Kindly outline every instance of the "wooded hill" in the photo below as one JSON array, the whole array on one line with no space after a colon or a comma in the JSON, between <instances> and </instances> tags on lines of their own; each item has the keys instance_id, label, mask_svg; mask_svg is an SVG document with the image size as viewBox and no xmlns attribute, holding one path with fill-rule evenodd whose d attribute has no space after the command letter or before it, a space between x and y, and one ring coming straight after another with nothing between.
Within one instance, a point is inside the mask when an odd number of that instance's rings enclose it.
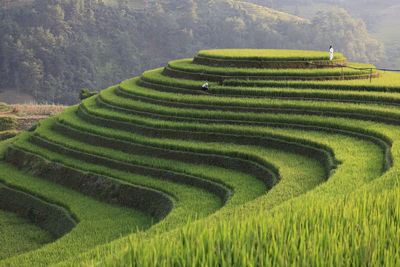
<instances>
[{"instance_id":1,"label":"wooded hill","mask_svg":"<svg viewBox=\"0 0 400 267\"><path fill-rule=\"evenodd\" d=\"M210 1L190 0L136 1L60 0L8 1L2 0L0 6L0 91L9 90L16 90L32 95L37 101L68 104L77 103L80 89L98 90L132 76L138 75L147 69L158 67L165 62L174 58L191 57L197 50L209 48L277 48L326 50L332 41L339 52L345 53L350 60L377 63L385 57L383 45L369 36L364 25L353 18L343 10L336 10L319 14L312 21L249 3L230 0L214 0Z\"/></svg>"},{"instance_id":2,"label":"wooded hill","mask_svg":"<svg viewBox=\"0 0 400 267\"><path fill-rule=\"evenodd\" d=\"M285 12L306 18L310 18L314 17L316 13L322 10L327 11L336 8L343 8L349 12L354 17L362 20L365 24L369 33L378 40L384 43L387 56L387 60L379 64L393 68L400 66L400 32L396 26L400 24L400 18L398 15L400 11L400 2L397 0L354 0L350 1L338 0L257 0L244 0L244 1L270 7Z\"/></svg>"}]
</instances>

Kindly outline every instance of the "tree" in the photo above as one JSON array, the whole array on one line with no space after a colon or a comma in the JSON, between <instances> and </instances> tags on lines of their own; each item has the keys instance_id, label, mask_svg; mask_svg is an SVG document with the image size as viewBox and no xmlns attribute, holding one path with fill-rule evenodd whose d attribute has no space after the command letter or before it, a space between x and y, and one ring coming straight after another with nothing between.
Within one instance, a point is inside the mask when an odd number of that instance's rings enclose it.
<instances>
[{"instance_id":1,"label":"tree","mask_svg":"<svg viewBox=\"0 0 400 267\"><path fill-rule=\"evenodd\" d=\"M365 25L361 20L352 18L345 9L335 9L331 11L320 12L312 19L312 24L306 27L305 31L309 31L313 35L313 40L310 40L313 48L324 51L332 44L335 46L335 50L343 53L352 60L357 61L373 63L377 63L383 60L385 56L384 46L379 42L371 38L368 33Z\"/></svg>"}]
</instances>

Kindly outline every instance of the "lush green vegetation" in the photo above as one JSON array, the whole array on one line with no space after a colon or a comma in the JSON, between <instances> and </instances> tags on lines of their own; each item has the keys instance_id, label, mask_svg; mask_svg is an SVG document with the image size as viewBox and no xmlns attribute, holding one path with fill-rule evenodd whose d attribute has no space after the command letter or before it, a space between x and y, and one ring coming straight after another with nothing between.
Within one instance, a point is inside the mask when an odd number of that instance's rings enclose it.
<instances>
[{"instance_id":1,"label":"lush green vegetation","mask_svg":"<svg viewBox=\"0 0 400 267\"><path fill-rule=\"evenodd\" d=\"M0 102L0 141L10 138L16 135L17 133L16 126L17 128L17 120L15 116L4 115L1 113L9 111L9 106L5 104Z\"/></svg>"},{"instance_id":2,"label":"lush green vegetation","mask_svg":"<svg viewBox=\"0 0 400 267\"><path fill-rule=\"evenodd\" d=\"M220 87L217 83L210 83L210 89L224 89L229 88L242 90L240 87L247 87L246 91L250 89L249 87L265 87L264 90L268 90L271 88L294 89L318 89L344 91L348 90L352 92L359 91L400 92L400 75L392 72L379 72L379 79L333 80L335 81L293 81L289 80L281 81L277 80L273 81L257 80L247 80L241 79L239 80L225 79L223 83L224 86ZM201 86L201 82L192 80L175 78L162 75L162 69L156 69L154 70L144 72L140 79L139 83L142 81L152 83L152 87L161 88L164 90L171 90L166 86L171 86L175 88L190 89L197 89ZM245 95L252 95L250 93ZM180 91L181 94L184 91Z\"/></svg>"},{"instance_id":3,"label":"lush green vegetation","mask_svg":"<svg viewBox=\"0 0 400 267\"><path fill-rule=\"evenodd\" d=\"M195 104L189 109L181 108L187 104L182 104L165 101L165 105L162 100L155 103L148 101L129 99L115 94L116 87L101 92L98 100L100 105L113 109L118 109L124 112L125 117L129 118L128 113L152 113L158 117L168 117L169 120L191 120L196 118L200 121L211 120L236 120L257 122L261 123L269 120L279 121L279 117L275 113L283 113L302 115L317 115L321 114L330 117L344 117L377 121L385 121L396 124L399 120L399 112L397 107L361 104L347 104L332 102L327 102L322 106L319 102L311 101L302 101L298 102L294 100L261 99L257 98L248 100L223 98L221 99L216 98L215 103L221 105L218 106ZM233 106L230 100L237 102L237 107ZM192 98L185 95L179 98ZM242 109L244 112L237 112L238 108ZM287 115L282 115L282 117L292 117ZM198 98L201 102L201 97Z\"/></svg>"},{"instance_id":4,"label":"lush green vegetation","mask_svg":"<svg viewBox=\"0 0 400 267\"><path fill-rule=\"evenodd\" d=\"M294 61L317 60L325 60L329 59L329 52L320 52L299 50L265 49L217 49L213 50L205 50L199 51L198 56L222 59L249 60L255 60L278 61ZM339 53L336 53L334 59L344 59L343 55Z\"/></svg>"},{"instance_id":5,"label":"lush green vegetation","mask_svg":"<svg viewBox=\"0 0 400 267\"><path fill-rule=\"evenodd\" d=\"M0 260L20 254L25 252L31 250L39 248L45 244L51 242L53 239L49 234L27 220L16 215L12 213L0 210L0 242L2 245L0 249Z\"/></svg>"},{"instance_id":6,"label":"lush green vegetation","mask_svg":"<svg viewBox=\"0 0 400 267\"><path fill-rule=\"evenodd\" d=\"M64 206L76 216L79 222L75 228L69 233L63 237L37 250L33 250L14 258L6 259L4 264L12 264L16 266L45 265L67 259L99 244L105 243L118 238L122 235L128 234L148 227L151 221L149 216L131 209L118 207L100 202L84 196L62 186L43 180L35 178L18 170L14 167L1 161L0 167L1 169L1 181L26 191L31 194L40 196L53 203L59 203ZM1 143L2 152L7 143ZM23 139L24 137L20 135L19 138ZM41 237L37 234L36 238ZM94 230L96 234L92 234Z\"/></svg>"},{"instance_id":7,"label":"lush green vegetation","mask_svg":"<svg viewBox=\"0 0 400 267\"><path fill-rule=\"evenodd\" d=\"M225 96L229 95L231 96L252 97L259 96L275 98L285 98L309 100L311 99L320 100L334 100L360 102L366 101L393 104L397 103L398 96L395 92L400 91L400 87L395 82L400 76L395 74L391 75L388 73L383 75L378 79L374 79L368 83L363 80L357 80L359 85L352 86L355 80L351 80L346 83L342 81L317 82L313 81L307 81L303 82L293 81L281 82L283 81L243 80L225 80L222 86L216 83L210 83L210 88L209 92L216 95ZM191 94L190 88L195 90L200 87L200 82L191 80L167 77L163 75L161 69L154 70L145 72L138 80L128 80L121 84L120 89L123 92L127 92L132 93L128 86L129 81L136 81L137 85L147 86L159 91L163 91L188 94ZM394 81L389 80L389 76L393 77ZM382 91L387 92L383 96Z\"/></svg>"},{"instance_id":8,"label":"lush green vegetation","mask_svg":"<svg viewBox=\"0 0 400 267\"><path fill-rule=\"evenodd\" d=\"M363 64L355 63L349 64L349 67L358 68L365 68L360 70L348 68L334 68L312 69L259 69L225 68L212 67L194 64L191 59L185 59L181 60L176 60L168 62L168 68L181 71L205 74L213 74L225 76L256 76L291 77L305 77L309 76L313 77L326 76L341 76L370 74L370 70L366 68L373 68L375 66L368 64ZM375 69L372 73L376 73Z\"/></svg>"},{"instance_id":9,"label":"lush green vegetation","mask_svg":"<svg viewBox=\"0 0 400 267\"><path fill-rule=\"evenodd\" d=\"M0 6L0 53L0 91L5 91L0 96L0 101L17 101L17 96L29 96L23 98L50 103L74 104L79 102L78 94L82 88L96 91L143 72L148 69L163 65L166 61L178 58L191 57L201 48L281 48L302 50L311 49L327 51L332 41L337 52L345 53L350 60L377 63L382 62L385 57L383 45L371 38L363 25L344 11L327 12L322 15L316 15L312 21L267 8L234 0L217 0L213 1L193 0L182 1L178 0L149 1L81 0L32 0L2 0Z\"/></svg>"},{"instance_id":10,"label":"lush green vegetation","mask_svg":"<svg viewBox=\"0 0 400 267\"><path fill-rule=\"evenodd\" d=\"M0 116L0 131L11 130L15 128L16 126L16 118L8 116Z\"/></svg>"},{"instance_id":11,"label":"lush green vegetation","mask_svg":"<svg viewBox=\"0 0 400 267\"><path fill-rule=\"evenodd\" d=\"M360 190L357 194L331 202L314 199L314 202L291 203L282 207L279 211L267 215L262 210L248 214L246 218L241 215L231 216L230 220L224 220L207 227L205 222L200 223L184 228L174 236L171 247L171 239L161 235L149 241L143 249L137 239L132 239L127 247L129 252L110 259L107 264L125 264L133 266L150 266L163 265L168 266L193 264L205 266L260 265L280 264L307 265L354 265L359 266L371 264L382 261L388 266L396 266L399 260L395 246L399 241L398 220L400 215L398 206L399 196L399 186L392 189L387 189L371 197L368 190ZM186 253L183 259L180 253ZM389 240L390 244L382 240Z\"/></svg>"},{"instance_id":12,"label":"lush green vegetation","mask_svg":"<svg viewBox=\"0 0 400 267\"><path fill-rule=\"evenodd\" d=\"M400 90L399 88L400 76L398 73L388 72L379 72L379 79L363 79L351 80L339 81L341 80L333 81L309 81L305 82L289 81L256 81L234 80L225 80L224 83L226 85L243 86L266 87L279 87L288 88L325 89L343 90L362 91L389 91L399 92Z\"/></svg>"},{"instance_id":13,"label":"lush green vegetation","mask_svg":"<svg viewBox=\"0 0 400 267\"><path fill-rule=\"evenodd\" d=\"M209 91L202 91L200 87L203 81L177 78L159 68L101 91L54 117L40 122L39 127L0 144L0 152L5 158L0 164L1 182L62 207L78 222L74 228L54 242L15 257L0 260L0 265L23 266L34 265L181 266L191 265L208 266L305 265L380 265L395 266L400 260L398 252L400 212L399 201L400 119L397 74L385 74L372 80L316 81L269 81L227 80L223 84L211 82ZM169 63L181 67L197 67L194 71L225 74L243 72L267 73L277 77L290 72L299 75L338 73L349 79L354 78L352 71L342 72L335 67L281 70L219 67L188 63L184 60ZM251 58L258 53L244 50L229 59ZM319 53L307 52L303 59L318 58ZM224 54L225 50L210 52L217 55ZM281 55L290 55L291 51L281 51Z\"/></svg>"}]
</instances>

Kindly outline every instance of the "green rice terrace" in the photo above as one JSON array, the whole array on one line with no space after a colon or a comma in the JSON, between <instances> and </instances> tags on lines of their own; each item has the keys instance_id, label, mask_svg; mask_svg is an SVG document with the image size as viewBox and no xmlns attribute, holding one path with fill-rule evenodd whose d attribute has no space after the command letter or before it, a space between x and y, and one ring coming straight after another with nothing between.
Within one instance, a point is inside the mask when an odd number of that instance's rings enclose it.
<instances>
[{"instance_id":1,"label":"green rice terrace","mask_svg":"<svg viewBox=\"0 0 400 267\"><path fill-rule=\"evenodd\" d=\"M57 115L40 121L38 125L0 143L0 242L0 266L288 266L400 266L400 74L377 71L372 65L351 63L340 53L330 62L328 52L273 50L204 50L192 59L170 61L165 68L155 69L106 89ZM200 86L207 81L210 89L203 91ZM5 122L2 132L8 129Z\"/></svg>"}]
</instances>

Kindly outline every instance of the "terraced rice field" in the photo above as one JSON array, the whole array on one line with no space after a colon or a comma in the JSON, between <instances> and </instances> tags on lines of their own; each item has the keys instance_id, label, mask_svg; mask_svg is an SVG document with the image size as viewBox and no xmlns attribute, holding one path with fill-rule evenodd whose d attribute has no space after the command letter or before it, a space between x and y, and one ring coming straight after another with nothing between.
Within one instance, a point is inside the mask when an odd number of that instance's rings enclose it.
<instances>
[{"instance_id":1,"label":"terraced rice field","mask_svg":"<svg viewBox=\"0 0 400 267\"><path fill-rule=\"evenodd\" d=\"M17 133L16 129L17 125L17 120L15 116L4 115L6 111L7 112L9 108L9 106L5 104L0 102L0 141L10 138L16 135Z\"/></svg>"},{"instance_id":2,"label":"terraced rice field","mask_svg":"<svg viewBox=\"0 0 400 267\"><path fill-rule=\"evenodd\" d=\"M45 244L53 241L51 235L37 226L31 223L27 220L16 215L16 214L0 210L0 242L2 246L0 257L0 259L3 259L20 254L35 248L39 248Z\"/></svg>"},{"instance_id":3,"label":"terraced rice field","mask_svg":"<svg viewBox=\"0 0 400 267\"><path fill-rule=\"evenodd\" d=\"M334 64L365 68L373 66L350 63L340 54L330 63L328 53L307 51L265 50L212 50L200 52L193 60L171 61L166 68L153 70L109 88L54 117L41 121L39 127L0 144L0 203L0 207L28 218L50 234L55 241L29 251L0 260L0 266L237 266L297 265L310 266L332 265L375 266L398 266L400 262L400 191L399 187L400 133L400 75L339 67ZM207 80L211 85L207 92L199 88Z\"/></svg>"}]
</instances>

